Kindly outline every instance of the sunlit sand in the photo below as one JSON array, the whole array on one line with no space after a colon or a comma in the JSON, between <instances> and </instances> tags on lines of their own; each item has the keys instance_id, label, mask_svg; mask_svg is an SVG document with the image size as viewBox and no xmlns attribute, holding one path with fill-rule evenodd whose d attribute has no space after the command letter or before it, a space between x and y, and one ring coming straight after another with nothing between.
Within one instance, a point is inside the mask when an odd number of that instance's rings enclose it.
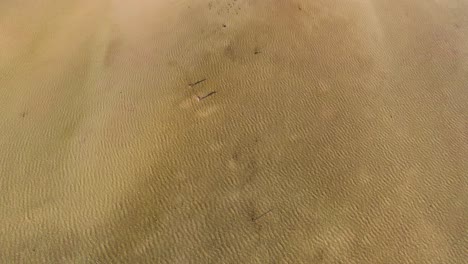
<instances>
[{"instance_id":1,"label":"sunlit sand","mask_svg":"<svg viewBox=\"0 0 468 264\"><path fill-rule=\"evenodd\" d=\"M466 1L346 0L287 1L219 0L132 1L118 0L0 1L0 263L409 263L466 263L468 183L468 5Z\"/></svg>"}]
</instances>

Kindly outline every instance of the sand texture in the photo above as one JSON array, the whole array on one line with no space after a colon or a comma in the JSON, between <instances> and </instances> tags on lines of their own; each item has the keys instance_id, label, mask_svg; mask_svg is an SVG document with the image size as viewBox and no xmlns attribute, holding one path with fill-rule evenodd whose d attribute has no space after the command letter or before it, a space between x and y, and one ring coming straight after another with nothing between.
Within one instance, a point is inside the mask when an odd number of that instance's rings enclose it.
<instances>
[{"instance_id":1,"label":"sand texture","mask_svg":"<svg viewBox=\"0 0 468 264\"><path fill-rule=\"evenodd\" d=\"M356 263L424 263L463 264L468 260L468 1L456 0L131 0L4 0L0 2L0 263Z\"/></svg>"}]
</instances>

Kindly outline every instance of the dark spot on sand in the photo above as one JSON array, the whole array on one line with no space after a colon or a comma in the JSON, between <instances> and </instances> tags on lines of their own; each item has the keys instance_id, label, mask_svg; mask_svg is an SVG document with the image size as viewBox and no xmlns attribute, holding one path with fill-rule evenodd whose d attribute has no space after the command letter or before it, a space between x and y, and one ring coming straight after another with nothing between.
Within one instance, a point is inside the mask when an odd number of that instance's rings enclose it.
<instances>
[{"instance_id":1,"label":"dark spot on sand","mask_svg":"<svg viewBox=\"0 0 468 264\"><path fill-rule=\"evenodd\" d=\"M193 87L207 80L206 78L199 80L193 83L187 84L190 86L188 87Z\"/></svg>"},{"instance_id":2,"label":"dark spot on sand","mask_svg":"<svg viewBox=\"0 0 468 264\"><path fill-rule=\"evenodd\" d=\"M217 93L216 91L213 91L209 93L202 96L196 95L195 95L198 102L199 102Z\"/></svg>"},{"instance_id":3,"label":"dark spot on sand","mask_svg":"<svg viewBox=\"0 0 468 264\"><path fill-rule=\"evenodd\" d=\"M255 55L262 53L261 52L259 48L257 47L255 47L254 52Z\"/></svg>"},{"instance_id":4,"label":"dark spot on sand","mask_svg":"<svg viewBox=\"0 0 468 264\"><path fill-rule=\"evenodd\" d=\"M233 44L229 44L224 50L223 52L225 56L232 60L233 61L235 61L237 56L236 57L236 53L232 45Z\"/></svg>"},{"instance_id":5,"label":"dark spot on sand","mask_svg":"<svg viewBox=\"0 0 468 264\"><path fill-rule=\"evenodd\" d=\"M261 218L272 212L273 209L270 209L262 213L257 216L256 216L254 211L251 215L251 221L254 222L255 222Z\"/></svg>"},{"instance_id":6,"label":"dark spot on sand","mask_svg":"<svg viewBox=\"0 0 468 264\"><path fill-rule=\"evenodd\" d=\"M113 38L109 43L106 49L103 60L105 62L103 62L105 67L108 67L113 64L114 61L116 57L119 52L122 45L122 40L117 38Z\"/></svg>"}]
</instances>

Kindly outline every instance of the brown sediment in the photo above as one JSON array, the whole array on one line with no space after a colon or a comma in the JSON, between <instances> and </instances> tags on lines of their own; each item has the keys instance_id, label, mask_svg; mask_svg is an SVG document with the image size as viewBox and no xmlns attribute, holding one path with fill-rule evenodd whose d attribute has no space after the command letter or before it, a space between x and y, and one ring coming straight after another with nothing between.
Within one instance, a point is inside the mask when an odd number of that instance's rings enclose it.
<instances>
[{"instance_id":1,"label":"brown sediment","mask_svg":"<svg viewBox=\"0 0 468 264\"><path fill-rule=\"evenodd\" d=\"M37 4L0 0L0 204L0 263L316 263L465 263L466 223L468 152L466 117L468 113L467 5L460 1L347 1L343 0L291 1L164 1L44 0Z\"/></svg>"}]
</instances>

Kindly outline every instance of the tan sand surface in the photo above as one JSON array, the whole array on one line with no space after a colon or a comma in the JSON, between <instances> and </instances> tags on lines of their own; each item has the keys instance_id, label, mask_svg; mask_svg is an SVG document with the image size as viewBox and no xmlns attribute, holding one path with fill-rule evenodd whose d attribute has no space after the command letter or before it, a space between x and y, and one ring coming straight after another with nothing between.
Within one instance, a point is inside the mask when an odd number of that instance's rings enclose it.
<instances>
[{"instance_id":1,"label":"tan sand surface","mask_svg":"<svg viewBox=\"0 0 468 264\"><path fill-rule=\"evenodd\" d=\"M4 0L0 2L0 263L399 263L467 263L468 257L468 1L459 0L160 0L22 0Z\"/></svg>"}]
</instances>

